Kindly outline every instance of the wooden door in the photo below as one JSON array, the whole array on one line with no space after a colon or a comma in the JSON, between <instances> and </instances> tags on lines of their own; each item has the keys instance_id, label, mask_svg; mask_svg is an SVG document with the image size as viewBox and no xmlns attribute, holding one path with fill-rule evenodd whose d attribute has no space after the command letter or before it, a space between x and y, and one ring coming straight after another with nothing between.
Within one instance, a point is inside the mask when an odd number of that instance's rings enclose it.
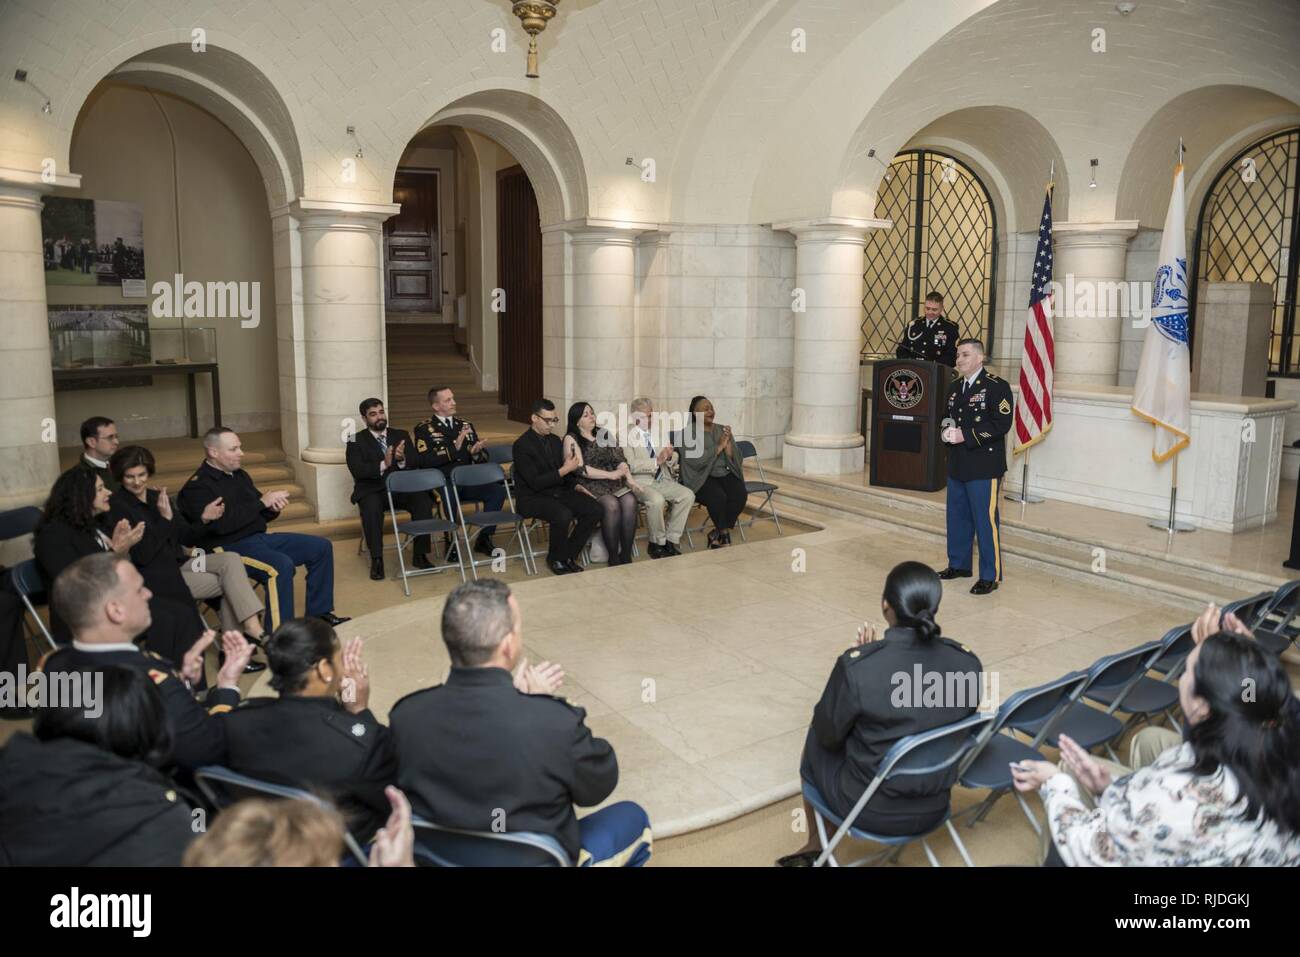
<instances>
[{"instance_id":1,"label":"wooden door","mask_svg":"<svg viewBox=\"0 0 1300 957\"><path fill-rule=\"evenodd\" d=\"M500 401L507 406L508 417L514 421L529 422L531 403L542 396L542 257L539 213L533 188L522 168L517 166L497 172L498 254L497 284L504 292L505 310L498 315L498 350L500 362Z\"/></svg>"},{"instance_id":2,"label":"wooden door","mask_svg":"<svg viewBox=\"0 0 1300 957\"><path fill-rule=\"evenodd\" d=\"M438 212L438 172L399 170L394 181L393 203L401 205L401 211L384 223L385 293L386 309L393 311L442 312Z\"/></svg>"}]
</instances>

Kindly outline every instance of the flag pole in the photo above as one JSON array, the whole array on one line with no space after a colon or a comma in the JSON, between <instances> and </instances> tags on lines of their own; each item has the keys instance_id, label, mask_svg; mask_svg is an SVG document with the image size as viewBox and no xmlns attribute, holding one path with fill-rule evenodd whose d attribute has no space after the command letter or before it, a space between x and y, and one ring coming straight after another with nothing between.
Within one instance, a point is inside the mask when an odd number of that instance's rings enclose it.
<instances>
[{"instance_id":1,"label":"flag pole","mask_svg":"<svg viewBox=\"0 0 1300 957\"><path fill-rule=\"evenodd\" d=\"M1182 452L1174 454L1168 519L1165 523L1154 519L1148 523L1149 527L1165 530L1171 543L1175 532L1189 532L1195 530L1195 526L1185 522L1176 521L1176 508L1178 477L1178 463Z\"/></svg>"}]
</instances>

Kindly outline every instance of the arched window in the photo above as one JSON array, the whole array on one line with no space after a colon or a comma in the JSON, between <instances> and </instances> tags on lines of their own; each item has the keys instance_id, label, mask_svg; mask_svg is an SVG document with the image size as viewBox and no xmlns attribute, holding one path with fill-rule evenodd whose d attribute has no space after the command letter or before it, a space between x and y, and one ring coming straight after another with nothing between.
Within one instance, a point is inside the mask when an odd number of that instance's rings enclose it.
<instances>
[{"instance_id":1,"label":"arched window","mask_svg":"<svg viewBox=\"0 0 1300 957\"><path fill-rule=\"evenodd\" d=\"M991 351L994 332L996 248L996 214L987 190L971 169L954 157L930 150L907 150L895 155L878 190L876 217L893 220L892 229L871 231L865 248L862 357L892 355L904 324L922 313L925 294L934 289L945 294L945 314L959 326L962 337L980 338Z\"/></svg>"},{"instance_id":2,"label":"arched window","mask_svg":"<svg viewBox=\"0 0 1300 957\"><path fill-rule=\"evenodd\" d=\"M1300 149L1300 127L1270 135L1241 151L1219 173L1205 197L1199 215L1194 248L1197 266L1191 297L1193 320L1198 293L1206 282L1259 282L1272 286L1274 303L1269 355L1269 375L1300 377L1300 337L1296 333L1297 268L1300 264L1300 223L1297 219L1297 166Z\"/></svg>"}]
</instances>

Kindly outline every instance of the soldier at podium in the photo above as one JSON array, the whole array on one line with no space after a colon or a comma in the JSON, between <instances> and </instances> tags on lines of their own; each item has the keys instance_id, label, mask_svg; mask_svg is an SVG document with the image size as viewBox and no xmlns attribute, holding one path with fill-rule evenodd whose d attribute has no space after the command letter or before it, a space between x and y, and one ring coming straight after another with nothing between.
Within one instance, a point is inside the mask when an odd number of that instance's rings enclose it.
<instances>
[{"instance_id":1,"label":"soldier at podium","mask_svg":"<svg viewBox=\"0 0 1300 957\"><path fill-rule=\"evenodd\" d=\"M924 315L911 322L900 339L896 351L896 357L936 361L951 368L955 366L959 333L958 326L943 316L943 296L940 292L932 291L927 294L924 306Z\"/></svg>"},{"instance_id":2,"label":"soldier at podium","mask_svg":"<svg viewBox=\"0 0 1300 957\"><path fill-rule=\"evenodd\" d=\"M941 437L948 446L948 472L946 509L948 566L938 576L946 580L972 576L973 541L979 539L979 577L970 591L978 596L996 590L1002 577L998 508L1001 479L1006 470L1005 437L1013 421L1013 399L1009 383L983 369L984 349L980 339L963 339L956 347L956 367L959 377L948 387L946 415L954 424L946 428Z\"/></svg>"}]
</instances>

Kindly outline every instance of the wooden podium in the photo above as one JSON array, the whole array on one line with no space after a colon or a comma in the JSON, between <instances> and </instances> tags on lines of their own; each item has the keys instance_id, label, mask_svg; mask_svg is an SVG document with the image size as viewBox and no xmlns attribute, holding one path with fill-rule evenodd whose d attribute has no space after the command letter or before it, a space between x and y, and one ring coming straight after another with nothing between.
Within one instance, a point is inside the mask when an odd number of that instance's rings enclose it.
<instances>
[{"instance_id":1,"label":"wooden podium","mask_svg":"<svg viewBox=\"0 0 1300 957\"><path fill-rule=\"evenodd\" d=\"M933 491L944 488L947 480L947 457L941 441L942 421L946 414L946 392L952 377L952 369L933 361L897 358L880 360L874 365L871 421L870 484L874 486Z\"/></svg>"}]
</instances>

